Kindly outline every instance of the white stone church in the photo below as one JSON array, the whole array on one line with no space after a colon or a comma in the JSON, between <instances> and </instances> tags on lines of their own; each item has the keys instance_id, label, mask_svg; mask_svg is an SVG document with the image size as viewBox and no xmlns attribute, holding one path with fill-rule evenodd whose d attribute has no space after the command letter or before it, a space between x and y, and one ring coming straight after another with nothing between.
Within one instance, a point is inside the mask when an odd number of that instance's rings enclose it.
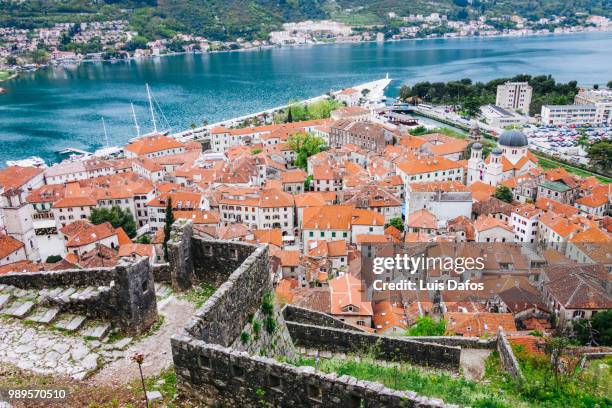
<instances>
[{"instance_id":1,"label":"white stone church","mask_svg":"<svg viewBox=\"0 0 612 408\"><path fill-rule=\"evenodd\" d=\"M500 182L526 173L531 169L537 167L538 158L528 150L528 139L520 130L509 130L502 133L498 141L498 146L492 150L490 155L484 160L483 155L482 144L478 143L473 143L471 151L471 156L468 161L467 180L468 185L478 181L495 186Z\"/></svg>"}]
</instances>

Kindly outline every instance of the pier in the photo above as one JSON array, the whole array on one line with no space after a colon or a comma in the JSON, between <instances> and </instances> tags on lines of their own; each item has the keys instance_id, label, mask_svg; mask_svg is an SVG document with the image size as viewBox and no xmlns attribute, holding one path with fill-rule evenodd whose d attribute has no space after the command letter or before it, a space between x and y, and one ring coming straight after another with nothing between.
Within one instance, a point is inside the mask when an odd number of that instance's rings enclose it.
<instances>
[{"instance_id":1,"label":"pier","mask_svg":"<svg viewBox=\"0 0 612 408\"><path fill-rule=\"evenodd\" d=\"M62 155L69 155L73 154L82 155L84 156L91 155L91 153L77 148L68 147L60 150L56 151L57 154Z\"/></svg>"}]
</instances>

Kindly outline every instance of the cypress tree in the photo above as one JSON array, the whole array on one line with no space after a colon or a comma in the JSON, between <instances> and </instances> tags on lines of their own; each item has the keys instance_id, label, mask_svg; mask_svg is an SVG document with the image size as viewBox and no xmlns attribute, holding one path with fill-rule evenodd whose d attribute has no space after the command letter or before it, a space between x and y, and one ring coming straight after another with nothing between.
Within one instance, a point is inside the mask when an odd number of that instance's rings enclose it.
<instances>
[{"instance_id":1,"label":"cypress tree","mask_svg":"<svg viewBox=\"0 0 612 408\"><path fill-rule=\"evenodd\" d=\"M167 262L168 260L168 248L167 244L170 238L171 229L174 222L174 218L172 210L172 200L169 196L165 211L164 239L163 243L164 255Z\"/></svg>"},{"instance_id":2,"label":"cypress tree","mask_svg":"<svg viewBox=\"0 0 612 408\"><path fill-rule=\"evenodd\" d=\"M293 121L292 113L291 108L290 106L288 109L287 121L288 123L292 123Z\"/></svg>"}]
</instances>

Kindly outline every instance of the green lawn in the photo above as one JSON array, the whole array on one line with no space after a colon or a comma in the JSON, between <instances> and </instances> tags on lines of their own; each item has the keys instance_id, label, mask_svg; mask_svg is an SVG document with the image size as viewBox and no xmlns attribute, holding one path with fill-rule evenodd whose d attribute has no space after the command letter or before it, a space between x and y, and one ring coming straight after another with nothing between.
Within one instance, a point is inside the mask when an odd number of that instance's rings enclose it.
<instances>
[{"instance_id":1,"label":"green lawn","mask_svg":"<svg viewBox=\"0 0 612 408\"><path fill-rule=\"evenodd\" d=\"M446 402L476 408L556 408L560 407L575 408L602 408L612 406L612 358L591 363L588 369L563 379L560 384L556 383L550 369L550 365L546 357L534 358L525 354L521 349L516 349L516 353L526 379L524 384L516 383L502 367L497 352L493 352L487 360L485 377L482 382L470 381L460 376L455 376L442 372L428 371L406 364L402 364L396 367L381 366L368 358L362 358L359 362L353 359L341 360L320 360L316 370L323 372L350 376L363 380L379 382L392 389L414 391L420 395L440 398ZM314 358L300 358L288 363L300 366L314 366Z\"/></svg>"},{"instance_id":2,"label":"green lawn","mask_svg":"<svg viewBox=\"0 0 612 408\"><path fill-rule=\"evenodd\" d=\"M317 370L327 373L336 373L340 375L347 375L363 380L379 382L390 388L398 390L411 390L421 395L440 398L447 402L475 408L490 408L521 407L520 402L510 397L500 395L496 389L487 385L467 380L460 376L454 377L449 374L440 372L426 372L420 369L403 363L398 367L388 367L379 365L369 359L363 359L359 362L352 360L320 360ZM305 365L314 366L314 358L301 358L290 363L301 366Z\"/></svg>"}]
</instances>

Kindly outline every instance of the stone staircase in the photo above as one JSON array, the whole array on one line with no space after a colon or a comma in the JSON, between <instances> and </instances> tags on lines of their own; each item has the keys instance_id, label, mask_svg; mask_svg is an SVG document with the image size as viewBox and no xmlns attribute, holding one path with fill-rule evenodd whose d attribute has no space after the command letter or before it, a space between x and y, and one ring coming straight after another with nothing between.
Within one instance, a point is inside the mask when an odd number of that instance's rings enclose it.
<instances>
[{"instance_id":1,"label":"stone staircase","mask_svg":"<svg viewBox=\"0 0 612 408\"><path fill-rule=\"evenodd\" d=\"M116 360L128 357L125 351L134 339L126 337L109 322L96 319L75 312L84 301L93 300L97 297L105 295L113 286L93 287L61 287L38 290L26 290L8 285L0 284L0 363L7 362L22 368L42 374L54 374L67 375L76 379L86 378L102 366ZM172 294L171 286L163 283L155 283L157 301L167 301Z\"/></svg>"},{"instance_id":2,"label":"stone staircase","mask_svg":"<svg viewBox=\"0 0 612 408\"><path fill-rule=\"evenodd\" d=\"M104 294L111 287L83 287L57 288L37 290L25 290L8 285L0 284L0 360L41 374L63 374L78 379L82 379L90 375L103 365L126 356L124 351L133 339L123 336L108 322L72 312L74 305Z\"/></svg>"},{"instance_id":3,"label":"stone staircase","mask_svg":"<svg viewBox=\"0 0 612 408\"><path fill-rule=\"evenodd\" d=\"M10 317L19 319L30 324L37 324L62 331L77 334L90 339L100 340L108 334L111 328L111 323L88 318L82 315L64 312L61 310L70 310L70 305L97 297L111 289L110 287L58 288L35 290L26 290L17 288L13 286L0 284L0 316Z\"/></svg>"}]
</instances>

